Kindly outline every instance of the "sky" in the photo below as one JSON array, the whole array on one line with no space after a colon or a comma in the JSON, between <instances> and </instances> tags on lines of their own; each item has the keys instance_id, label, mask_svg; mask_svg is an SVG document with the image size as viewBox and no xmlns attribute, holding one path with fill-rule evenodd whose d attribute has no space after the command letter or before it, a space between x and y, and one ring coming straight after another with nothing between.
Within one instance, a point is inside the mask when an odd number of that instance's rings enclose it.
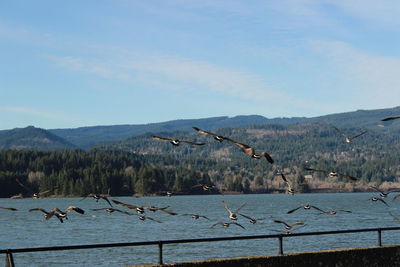
<instances>
[{"instance_id":1,"label":"sky","mask_svg":"<svg viewBox=\"0 0 400 267\"><path fill-rule=\"evenodd\" d=\"M18 0L1 0L0 5L0 130L32 125L44 129L67 128L101 125L142 124L180 119L194 119L220 116L261 115L268 118L283 117L310 117L366 109L390 108L400 104L400 0L265 0L261 1L233 0L153 0L145 1L123 0L77 0L65 1L43 0L28 1Z\"/></svg>"}]
</instances>

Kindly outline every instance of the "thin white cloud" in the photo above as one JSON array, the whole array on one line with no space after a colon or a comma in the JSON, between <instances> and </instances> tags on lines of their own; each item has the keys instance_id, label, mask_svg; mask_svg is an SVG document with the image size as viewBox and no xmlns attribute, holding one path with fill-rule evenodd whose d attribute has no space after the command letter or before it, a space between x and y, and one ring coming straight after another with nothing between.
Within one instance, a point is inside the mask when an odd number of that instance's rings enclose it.
<instances>
[{"instance_id":1,"label":"thin white cloud","mask_svg":"<svg viewBox=\"0 0 400 267\"><path fill-rule=\"evenodd\" d=\"M348 81L347 87L340 90L347 90L353 92L354 98L352 99L355 105L362 105L366 107L378 107L397 106L400 98L400 66L400 58L377 55L359 49L345 42L333 41L312 41L314 47L327 62L335 72L336 70L342 78Z\"/></svg>"}]
</instances>

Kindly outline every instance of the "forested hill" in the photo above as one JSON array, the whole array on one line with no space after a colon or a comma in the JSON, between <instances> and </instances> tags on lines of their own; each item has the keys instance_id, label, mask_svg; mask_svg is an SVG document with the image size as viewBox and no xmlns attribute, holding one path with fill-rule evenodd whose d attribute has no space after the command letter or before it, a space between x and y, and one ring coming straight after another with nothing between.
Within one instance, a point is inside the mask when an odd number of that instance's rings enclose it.
<instances>
[{"instance_id":1,"label":"forested hill","mask_svg":"<svg viewBox=\"0 0 400 267\"><path fill-rule=\"evenodd\" d=\"M0 134L0 149L8 149L41 150L50 150L73 149L77 147L62 138L50 132L43 129L32 127L34 126L29 126L25 128L18 128L8 131L2 131Z\"/></svg>"}]
</instances>

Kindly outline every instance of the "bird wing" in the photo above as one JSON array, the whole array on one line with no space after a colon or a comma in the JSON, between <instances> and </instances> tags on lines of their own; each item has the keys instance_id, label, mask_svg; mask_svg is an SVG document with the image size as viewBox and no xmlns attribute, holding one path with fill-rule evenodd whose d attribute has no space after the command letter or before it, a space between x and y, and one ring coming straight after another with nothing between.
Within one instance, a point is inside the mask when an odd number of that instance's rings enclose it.
<instances>
[{"instance_id":1,"label":"bird wing","mask_svg":"<svg viewBox=\"0 0 400 267\"><path fill-rule=\"evenodd\" d=\"M386 201L380 198L377 198L378 200L382 202L386 205L389 206L386 202Z\"/></svg>"},{"instance_id":2,"label":"bird wing","mask_svg":"<svg viewBox=\"0 0 400 267\"><path fill-rule=\"evenodd\" d=\"M230 224L233 224L238 226L244 229L246 228L244 227L240 224L236 222L230 222Z\"/></svg>"},{"instance_id":3,"label":"bird wing","mask_svg":"<svg viewBox=\"0 0 400 267\"><path fill-rule=\"evenodd\" d=\"M28 212L35 211L40 211L46 214L49 214L49 212L48 212L42 208L33 208L28 210L30 211Z\"/></svg>"},{"instance_id":4,"label":"bird wing","mask_svg":"<svg viewBox=\"0 0 400 267\"><path fill-rule=\"evenodd\" d=\"M188 141L180 140L181 143L187 143L188 144L200 146L205 145L205 143L199 143Z\"/></svg>"},{"instance_id":5,"label":"bird wing","mask_svg":"<svg viewBox=\"0 0 400 267\"><path fill-rule=\"evenodd\" d=\"M254 219L250 217L240 213L237 213L240 215L250 220L252 220Z\"/></svg>"},{"instance_id":6,"label":"bird wing","mask_svg":"<svg viewBox=\"0 0 400 267\"><path fill-rule=\"evenodd\" d=\"M365 132L362 132L350 138L350 139L354 139L366 133L368 131L363 131Z\"/></svg>"},{"instance_id":7,"label":"bird wing","mask_svg":"<svg viewBox=\"0 0 400 267\"><path fill-rule=\"evenodd\" d=\"M251 147L245 144L241 143L238 142L228 138L226 139L235 145L239 147L243 150L251 148Z\"/></svg>"},{"instance_id":8,"label":"bird wing","mask_svg":"<svg viewBox=\"0 0 400 267\"><path fill-rule=\"evenodd\" d=\"M214 136L217 136L217 134L203 130L200 129L196 127L192 127L193 129L203 134Z\"/></svg>"},{"instance_id":9,"label":"bird wing","mask_svg":"<svg viewBox=\"0 0 400 267\"><path fill-rule=\"evenodd\" d=\"M223 222L218 222L214 224L209 228L214 228L215 226L219 224L223 225Z\"/></svg>"},{"instance_id":10,"label":"bird wing","mask_svg":"<svg viewBox=\"0 0 400 267\"><path fill-rule=\"evenodd\" d=\"M400 194L396 194L393 198L393 201L398 198L400 197Z\"/></svg>"},{"instance_id":11,"label":"bird wing","mask_svg":"<svg viewBox=\"0 0 400 267\"><path fill-rule=\"evenodd\" d=\"M313 206L311 205L310 207L315 209L323 213L327 213L327 212L315 206Z\"/></svg>"},{"instance_id":12,"label":"bird wing","mask_svg":"<svg viewBox=\"0 0 400 267\"><path fill-rule=\"evenodd\" d=\"M69 206L65 211L65 213L67 213L71 211L74 211L81 214L84 214L85 212L84 210L78 207L74 206Z\"/></svg>"},{"instance_id":13,"label":"bird wing","mask_svg":"<svg viewBox=\"0 0 400 267\"><path fill-rule=\"evenodd\" d=\"M340 209L335 211L340 212L352 213L352 211L348 210L344 210Z\"/></svg>"},{"instance_id":14,"label":"bird wing","mask_svg":"<svg viewBox=\"0 0 400 267\"><path fill-rule=\"evenodd\" d=\"M283 221L279 220L274 220L275 223L279 223L283 224L288 227L290 228L292 226Z\"/></svg>"},{"instance_id":15,"label":"bird wing","mask_svg":"<svg viewBox=\"0 0 400 267\"><path fill-rule=\"evenodd\" d=\"M130 209L136 209L139 207L131 204L124 203L116 200L111 200L112 202L118 205L124 206Z\"/></svg>"},{"instance_id":16,"label":"bird wing","mask_svg":"<svg viewBox=\"0 0 400 267\"><path fill-rule=\"evenodd\" d=\"M301 208L303 208L303 206L299 206L299 207L293 209L287 212L289 214L294 212Z\"/></svg>"},{"instance_id":17,"label":"bird wing","mask_svg":"<svg viewBox=\"0 0 400 267\"><path fill-rule=\"evenodd\" d=\"M343 136L347 138L347 135L339 129L335 127L332 127Z\"/></svg>"},{"instance_id":18,"label":"bird wing","mask_svg":"<svg viewBox=\"0 0 400 267\"><path fill-rule=\"evenodd\" d=\"M357 178L356 177L344 174L339 173L337 174L346 178L350 179L354 181L357 181L359 179Z\"/></svg>"},{"instance_id":19,"label":"bird wing","mask_svg":"<svg viewBox=\"0 0 400 267\"><path fill-rule=\"evenodd\" d=\"M156 222L158 223L162 223L162 222L153 218L146 216L145 217L145 218Z\"/></svg>"},{"instance_id":20,"label":"bird wing","mask_svg":"<svg viewBox=\"0 0 400 267\"><path fill-rule=\"evenodd\" d=\"M224 205L224 208L230 213L228 214L233 214L233 213L229 208L227 205L227 204L223 199L222 201Z\"/></svg>"},{"instance_id":21,"label":"bird wing","mask_svg":"<svg viewBox=\"0 0 400 267\"><path fill-rule=\"evenodd\" d=\"M105 196L101 196L101 198L108 202L108 203L112 208L112 205L108 198Z\"/></svg>"},{"instance_id":22,"label":"bird wing","mask_svg":"<svg viewBox=\"0 0 400 267\"><path fill-rule=\"evenodd\" d=\"M400 118L400 116L393 116L395 117L390 117L382 119L381 121L386 121L398 119Z\"/></svg>"},{"instance_id":23,"label":"bird wing","mask_svg":"<svg viewBox=\"0 0 400 267\"><path fill-rule=\"evenodd\" d=\"M209 218L203 215L199 215L199 217L202 217L208 220L211 220Z\"/></svg>"},{"instance_id":24,"label":"bird wing","mask_svg":"<svg viewBox=\"0 0 400 267\"><path fill-rule=\"evenodd\" d=\"M176 213L166 209L168 207L164 208L158 208L158 210L159 210L170 215L179 215Z\"/></svg>"},{"instance_id":25,"label":"bird wing","mask_svg":"<svg viewBox=\"0 0 400 267\"><path fill-rule=\"evenodd\" d=\"M371 188L383 194L384 192L377 188L378 187L372 186L368 186Z\"/></svg>"},{"instance_id":26,"label":"bird wing","mask_svg":"<svg viewBox=\"0 0 400 267\"><path fill-rule=\"evenodd\" d=\"M260 155L265 157L269 163L273 164L274 162L274 161L270 155L266 152L262 152Z\"/></svg>"},{"instance_id":27,"label":"bird wing","mask_svg":"<svg viewBox=\"0 0 400 267\"><path fill-rule=\"evenodd\" d=\"M17 209L16 208L8 207L0 207L2 209L4 209L12 211L17 211Z\"/></svg>"},{"instance_id":28,"label":"bird wing","mask_svg":"<svg viewBox=\"0 0 400 267\"><path fill-rule=\"evenodd\" d=\"M245 203L241 205L235 212L236 213L238 213L240 210L241 209L247 204Z\"/></svg>"},{"instance_id":29,"label":"bird wing","mask_svg":"<svg viewBox=\"0 0 400 267\"><path fill-rule=\"evenodd\" d=\"M173 139L165 137L154 136L153 134L152 138L156 140L165 140L172 141Z\"/></svg>"}]
</instances>

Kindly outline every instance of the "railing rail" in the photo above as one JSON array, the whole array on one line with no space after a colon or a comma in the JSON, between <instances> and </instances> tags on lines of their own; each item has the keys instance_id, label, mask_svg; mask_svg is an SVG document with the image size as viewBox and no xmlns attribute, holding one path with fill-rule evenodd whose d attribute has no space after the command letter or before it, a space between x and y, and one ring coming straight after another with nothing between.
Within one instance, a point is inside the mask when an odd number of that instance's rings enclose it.
<instances>
[{"instance_id":1,"label":"railing rail","mask_svg":"<svg viewBox=\"0 0 400 267\"><path fill-rule=\"evenodd\" d=\"M6 266L13 267L15 266L14 261L13 254L17 253L36 252L50 251L71 250L88 249L103 248L122 247L145 246L157 245L159 249L159 264L163 264L163 245L170 244L190 243L209 242L257 239L278 239L279 243L278 253L282 255L284 254L283 249L283 239L286 238L304 236L313 236L337 234L357 233L364 232L378 232L378 237L377 246L382 246L382 231L389 231L400 230L400 227L387 227L385 228L367 228L361 229L339 230L331 231L307 232L284 234L260 235L245 236L223 237L206 238L196 239L187 239L165 240L153 241L135 242L113 243L94 244L84 245L59 246L45 247L0 249L0 254L6 254Z\"/></svg>"}]
</instances>

